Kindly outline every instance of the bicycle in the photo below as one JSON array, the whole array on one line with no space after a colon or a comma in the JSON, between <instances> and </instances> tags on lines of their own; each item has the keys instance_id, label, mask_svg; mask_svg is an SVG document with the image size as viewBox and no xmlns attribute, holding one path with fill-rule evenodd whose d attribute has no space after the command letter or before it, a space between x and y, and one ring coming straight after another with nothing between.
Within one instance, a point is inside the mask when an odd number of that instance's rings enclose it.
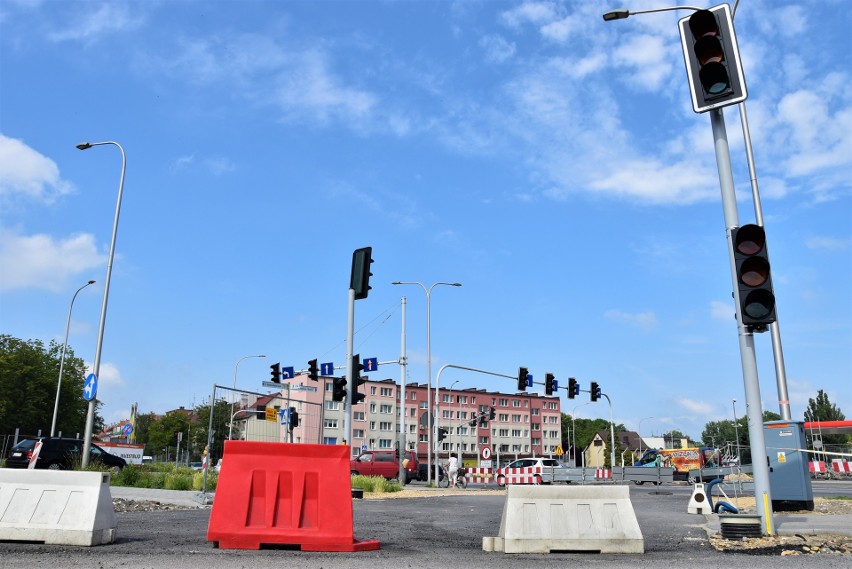
<instances>
[{"instance_id":1,"label":"bicycle","mask_svg":"<svg viewBox=\"0 0 852 569\"><path fill-rule=\"evenodd\" d=\"M467 485L467 480L464 468L459 468L457 472L457 476L456 483L455 487L463 489L466 489ZM449 475L445 475L440 479L439 485L443 488L450 488L450 479Z\"/></svg>"}]
</instances>

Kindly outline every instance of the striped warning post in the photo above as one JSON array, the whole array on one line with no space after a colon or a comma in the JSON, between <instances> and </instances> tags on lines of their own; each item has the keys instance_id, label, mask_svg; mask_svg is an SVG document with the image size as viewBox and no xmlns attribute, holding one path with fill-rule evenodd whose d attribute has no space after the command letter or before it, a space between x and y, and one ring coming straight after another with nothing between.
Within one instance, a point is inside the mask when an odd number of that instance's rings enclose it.
<instances>
[{"instance_id":1,"label":"striped warning post","mask_svg":"<svg viewBox=\"0 0 852 569\"><path fill-rule=\"evenodd\" d=\"M595 469L595 479L612 479L612 471L609 469Z\"/></svg>"},{"instance_id":2,"label":"striped warning post","mask_svg":"<svg viewBox=\"0 0 852 569\"><path fill-rule=\"evenodd\" d=\"M485 479L486 481L490 480L493 476L493 470L490 468L465 468L465 475L469 478L474 479Z\"/></svg>"},{"instance_id":3,"label":"striped warning post","mask_svg":"<svg viewBox=\"0 0 852 569\"><path fill-rule=\"evenodd\" d=\"M836 459L832 461L832 467L835 473L842 474L850 474L850 466L848 461Z\"/></svg>"},{"instance_id":4,"label":"striped warning post","mask_svg":"<svg viewBox=\"0 0 852 569\"><path fill-rule=\"evenodd\" d=\"M517 484L540 484L542 467L523 467L521 468L505 468L497 469L495 476L498 485Z\"/></svg>"},{"instance_id":5,"label":"striped warning post","mask_svg":"<svg viewBox=\"0 0 852 569\"><path fill-rule=\"evenodd\" d=\"M811 461L809 464L809 471L812 473L826 473L826 466L824 461Z\"/></svg>"}]
</instances>

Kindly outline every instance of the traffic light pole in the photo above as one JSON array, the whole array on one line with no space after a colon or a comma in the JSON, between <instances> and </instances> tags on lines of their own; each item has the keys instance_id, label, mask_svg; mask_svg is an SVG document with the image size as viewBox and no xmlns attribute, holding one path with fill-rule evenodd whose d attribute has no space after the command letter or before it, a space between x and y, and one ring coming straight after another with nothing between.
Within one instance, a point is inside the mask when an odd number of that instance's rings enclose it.
<instances>
[{"instance_id":1,"label":"traffic light pole","mask_svg":"<svg viewBox=\"0 0 852 569\"><path fill-rule=\"evenodd\" d=\"M769 325L775 365L779 410L782 420L792 420L791 414L782 344L776 306L776 320ZM764 226L762 207L758 188L757 177L752 148L745 102L740 102L738 106L745 145L746 155L750 178L755 214L755 222L760 228Z\"/></svg>"},{"instance_id":2,"label":"traffic light pole","mask_svg":"<svg viewBox=\"0 0 852 569\"><path fill-rule=\"evenodd\" d=\"M753 333L743 324L739 299L735 298L740 350L744 385L755 489L756 511L760 514L763 534L773 535L772 504L769 480L769 471L763 427L763 418ZM739 226L737 206L729 148L722 109L718 108L709 111L714 139L714 143L722 200L734 295L738 297L737 274L731 233L732 229Z\"/></svg>"},{"instance_id":3,"label":"traffic light pole","mask_svg":"<svg viewBox=\"0 0 852 569\"><path fill-rule=\"evenodd\" d=\"M353 354L354 332L354 320L355 290L351 287L348 291L348 309L347 332L346 365L346 380L347 394L349 390L356 389L353 383L353 363L352 358ZM343 420L344 418L343 433L345 438L344 443L350 445L352 441L352 407L350 403L350 397L346 395L342 403L344 408Z\"/></svg>"}]
</instances>

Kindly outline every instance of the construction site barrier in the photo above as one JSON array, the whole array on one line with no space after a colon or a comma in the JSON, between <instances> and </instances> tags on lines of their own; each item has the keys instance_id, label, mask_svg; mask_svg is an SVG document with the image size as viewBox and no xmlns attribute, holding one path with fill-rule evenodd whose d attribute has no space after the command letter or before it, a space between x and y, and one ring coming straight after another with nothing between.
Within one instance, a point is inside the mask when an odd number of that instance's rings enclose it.
<instances>
[{"instance_id":1,"label":"construction site barrier","mask_svg":"<svg viewBox=\"0 0 852 569\"><path fill-rule=\"evenodd\" d=\"M810 461L809 464L809 471L812 473L826 473L826 466L825 462L821 461Z\"/></svg>"},{"instance_id":2,"label":"construction site barrier","mask_svg":"<svg viewBox=\"0 0 852 569\"><path fill-rule=\"evenodd\" d=\"M687 507L687 513L694 514L712 514L712 507L708 499L704 483L694 483L694 489Z\"/></svg>"},{"instance_id":3,"label":"construction site barrier","mask_svg":"<svg viewBox=\"0 0 852 569\"><path fill-rule=\"evenodd\" d=\"M350 471L349 467L350 447L346 445L323 445L238 441L225 441L223 457L227 457L220 471L206 538L220 548L237 549L259 549L265 545L290 545L305 551L348 552L380 549L380 543L375 540L359 540L354 537Z\"/></svg>"},{"instance_id":4,"label":"construction site barrier","mask_svg":"<svg viewBox=\"0 0 852 569\"><path fill-rule=\"evenodd\" d=\"M110 474L99 472L82 472L39 470L21 470L2 468L0 472L0 540L37 542L54 545L90 546L113 543L115 539L117 523L110 491Z\"/></svg>"},{"instance_id":5,"label":"construction site barrier","mask_svg":"<svg viewBox=\"0 0 852 569\"><path fill-rule=\"evenodd\" d=\"M832 462L832 467L834 472L840 474L850 474L850 466L848 461L838 459L834 459Z\"/></svg>"},{"instance_id":6,"label":"construction site barrier","mask_svg":"<svg viewBox=\"0 0 852 569\"><path fill-rule=\"evenodd\" d=\"M491 552L518 553L541 553L583 551L606 553L644 553L644 541L630 499L628 486L508 486L498 537L483 537L483 550Z\"/></svg>"}]
</instances>

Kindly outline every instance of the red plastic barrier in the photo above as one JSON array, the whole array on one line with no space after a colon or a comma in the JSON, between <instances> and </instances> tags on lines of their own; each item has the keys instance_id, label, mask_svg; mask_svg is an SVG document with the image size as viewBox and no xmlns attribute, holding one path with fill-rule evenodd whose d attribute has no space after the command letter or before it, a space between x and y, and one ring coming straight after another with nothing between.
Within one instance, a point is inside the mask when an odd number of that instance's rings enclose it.
<instances>
[{"instance_id":1,"label":"red plastic barrier","mask_svg":"<svg viewBox=\"0 0 852 569\"><path fill-rule=\"evenodd\" d=\"M249 441L225 441L223 465L218 481L206 538L218 547L228 549L259 549L263 545L294 545L305 551L337 551L348 552L380 549L378 540L359 540L354 537L349 459L350 447L345 445L320 445L256 442Z\"/></svg>"}]
</instances>

